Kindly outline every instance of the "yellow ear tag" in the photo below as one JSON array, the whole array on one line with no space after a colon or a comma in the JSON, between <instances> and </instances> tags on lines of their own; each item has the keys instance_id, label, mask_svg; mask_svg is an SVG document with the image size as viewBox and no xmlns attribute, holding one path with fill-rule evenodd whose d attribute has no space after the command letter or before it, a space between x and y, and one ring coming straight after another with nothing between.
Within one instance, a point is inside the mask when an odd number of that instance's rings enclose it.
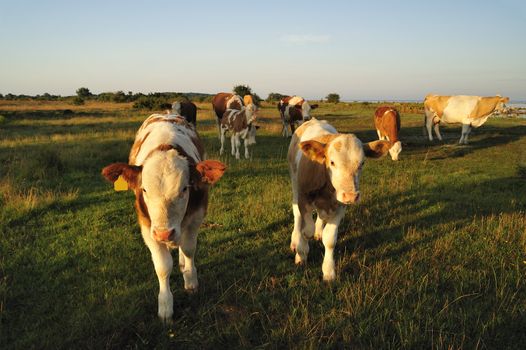
<instances>
[{"instance_id":1,"label":"yellow ear tag","mask_svg":"<svg viewBox=\"0 0 526 350\"><path fill-rule=\"evenodd\" d=\"M127 191L129 187L127 181L120 175L116 181L114 183L114 187L115 191Z\"/></svg>"}]
</instances>

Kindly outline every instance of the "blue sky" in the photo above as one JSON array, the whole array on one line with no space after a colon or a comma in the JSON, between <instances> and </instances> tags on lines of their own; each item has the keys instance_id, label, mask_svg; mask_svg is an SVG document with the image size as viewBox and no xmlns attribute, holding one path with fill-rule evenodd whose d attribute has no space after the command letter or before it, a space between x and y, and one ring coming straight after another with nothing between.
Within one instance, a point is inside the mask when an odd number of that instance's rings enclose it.
<instances>
[{"instance_id":1,"label":"blue sky","mask_svg":"<svg viewBox=\"0 0 526 350\"><path fill-rule=\"evenodd\" d=\"M270 92L299 95L314 99L324 98L330 92L339 93L344 100L367 99L420 99L428 93L488 95L501 94L516 100L526 100L526 1L359 1L183 1L54 1L0 0L0 93L73 95L78 87L85 86L95 93L120 90L138 92L171 91L217 92L230 90L235 84L247 84L263 98Z\"/></svg>"}]
</instances>

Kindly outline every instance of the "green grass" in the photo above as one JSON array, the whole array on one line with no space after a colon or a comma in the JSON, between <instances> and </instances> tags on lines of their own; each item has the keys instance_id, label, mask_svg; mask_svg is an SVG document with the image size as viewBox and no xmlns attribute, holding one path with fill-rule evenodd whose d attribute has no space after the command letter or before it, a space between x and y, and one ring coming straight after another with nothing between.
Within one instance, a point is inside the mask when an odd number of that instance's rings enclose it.
<instances>
[{"instance_id":1,"label":"green grass","mask_svg":"<svg viewBox=\"0 0 526 350\"><path fill-rule=\"evenodd\" d=\"M218 157L219 143L209 104L199 105L198 126L210 158L222 159L230 168L212 191L208 215L200 232L196 261L200 286L196 295L185 294L181 274L175 268L170 281L174 295L174 324L164 327L156 317L158 284L148 250L141 240L130 193L115 193L99 174L102 167L114 161L125 161L136 130L148 113L117 109L75 110L73 114L50 110L0 110L10 121L0 126L0 348L263 348L360 348L389 349L442 348L523 349L526 344L526 120L493 118L472 133L469 146L457 146L460 127L443 128L445 143L428 143L422 135L422 114L402 114L401 138L405 145L398 163L387 158L366 162L361 180L362 203L348 208L336 246L337 280L329 286L321 280L322 243L312 242L307 266L297 267L288 246L292 228L291 195L286 160L288 140L281 138L276 108L267 105L260 113L260 130L252 161L237 161L229 156ZM377 138L371 122L375 104L342 104L323 104L313 115L329 120L342 132L355 132L364 142Z\"/></svg>"}]
</instances>

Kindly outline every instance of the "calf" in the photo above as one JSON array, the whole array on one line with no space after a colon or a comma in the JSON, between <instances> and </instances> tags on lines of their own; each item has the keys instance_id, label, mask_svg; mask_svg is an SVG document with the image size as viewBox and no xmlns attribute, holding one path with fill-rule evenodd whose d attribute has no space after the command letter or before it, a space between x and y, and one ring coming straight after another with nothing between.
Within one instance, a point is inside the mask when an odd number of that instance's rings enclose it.
<instances>
[{"instance_id":1,"label":"calf","mask_svg":"<svg viewBox=\"0 0 526 350\"><path fill-rule=\"evenodd\" d=\"M296 124L300 124L304 121L311 120L310 111L318 107L317 104L310 105L306 100L301 97L297 96L287 96L280 100L277 107L279 111L283 126L282 129L282 136L289 137L294 132ZM289 130L289 125L290 127L290 133Z\"/></svg>"},{"instance_id":2,"label":"calf","mask_svg":"<svg viewBox=\"0 0 526 350\"><path fill-rule=\"evenodd\" d=\"M190 101L177 101L172 104L172 113L178 115L182 116L184 118L195 127L196 127L196 123L197 107L195 104Z\"/></svg>"},{"instance_id":3,"label":"calf","mask_svg":"<svg viewBox=\"0 0 526 350\"><path fill-rule=\"evenodd\" d=\"M380 107L376 109L374 119L375 127L377 131L380 140L386 140L391 142L391 147L389 151L392 160L398 160L398 156L402 149L402 145L398 138L398 134L400 129L400 116L397 110L393 108L389 107Z\"/></svg>"},{"instance_id":4,"label":"calf","mask_svg":"<svg viewBox=\"0 0 526 350\"><path fill-rule=\"evenodd\" d=\"M220 138L221 132L221 121L226 110L229 109L241 110L244 105L243 99L239 96L231 93L226 93L222 92L215 95L212 100L212 106L217 118L218 134Z\"/></svg>"},{"instance_id":5,"label":"calf","mask_svg":"<svg viewBox=\"0 0 526 350\"><path fill-rule=\"evenodd\" d=\"M256 115L255 116L256 109L255 105L250 104L246 107L244 107L240 110L227 109L227 110L223 115L221 122L221 137L220 135L221 143L220 154L223 154L224 148L225 135L227 131L231 132L231 152L238 160L240 157L240 146L241 142L240 139L244 139L245 154L245 158L249 159L249 146L256 143L255 137L256 131L259 127L255 125Z\"/></svg>"},{"instance_id":6,"label":"calf","mask_svg":"<svg viewBox=\"0 0 526 350\"><path fill-rule=\"evenodd\" d=\"M179 116L154 114L145 120L136 135L135 141L131 149L128 163L118 163L110 164L102 170L103 176L112 183L126 181L126 187L134 191L136 199L135 206L143 239L150 251L159 282L160 289L158 297L158 316L165 321L170 321L173 314L173 297L170 287L169 280L173 265L170 249L179 248L179 267L183 275L185 290L192 291L198 287L197 272L194 263L198 229L207 212L209 185L218 181L226 169L225 165L215 160L204 160L204 148L193 126Z\"/></svg>"},{"instance_id":7,"label":"calf","mask_svg":"<svg viewBox=\"0 0 526 350\"><path fill-rule=\"evenodd\" d=\"M386 141L376 141L364 144L353 134L338 134L336 129L325 121L320 121L313 119L304 123L297 129L292 137L288 152L288 158L289 170L292 184L294 224L290 246L291 250L296 252L295 259L296 265L306 262L309 249L308 239L314 237L322 240L325 247L325 253L322 266L323 280L330 281L335 280L335 266L333 254L337 238L338 228L340 222L344 216L346 205L358 202L360 197L359 186L359 178L364 162L364 157L379 157L387 153L390 147L390 143ZM313 211L317 211L317 218L315 223L312 215Z\"/></svg>"}]
</instances>

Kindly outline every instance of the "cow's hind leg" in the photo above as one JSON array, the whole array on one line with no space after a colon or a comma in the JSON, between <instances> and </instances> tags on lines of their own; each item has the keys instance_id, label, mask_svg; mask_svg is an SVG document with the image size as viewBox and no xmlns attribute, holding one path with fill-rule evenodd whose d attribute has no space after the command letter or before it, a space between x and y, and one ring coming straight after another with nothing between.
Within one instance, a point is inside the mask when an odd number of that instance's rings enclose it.
<instances>
[{"instance_id":1,"label":"cow's hind leg","mask_svg":"<svg viewBox=\"0 0 526 350\"><path fill-rule=\"evenodd\" d=\"M173 295L170 289L170 285L169 281L173 265L173 260L168 247L153 240L150 235L150 229L146 226L141 226L141 233L146 244L150 250L155 269L159 282L158 307L158 316L165 322L170 322L173 315Z\"/></svg>"},{"instance_id":2,"label":"cow's hind leg","mask_svg":"<svg viewBox=\"0 0 526 350\"><path fill-rule=\"evenodd\" d=\"M245 138L243 144L244 142L245 154L245 158L248 159L250 158L249 149L249 147L247 143L247 138Z\"/></svg>"},{"instance_id":3,"label":"cow's hind leg","mask_svg":"<svg viewBox=\"0 0 526 350\"><path fill-rule=\"evenodd\" d=\"M225 137L226 130L220 127L220 140L221 142L220 155L222 155L224 151L224 147Z\"/></svg>"},{"instance_id":4,"label":"cow's hind leg","mask_svg":"<svg viewBox=\"0 0 526 350\"><path fill-rule=\"evenodd\" d=\"M468 124L463 124L462 127L462 132L461 137L459 141L459 144L468 144L468 136L471 130L471 126Z\"/></svg>"}]
</instances>

